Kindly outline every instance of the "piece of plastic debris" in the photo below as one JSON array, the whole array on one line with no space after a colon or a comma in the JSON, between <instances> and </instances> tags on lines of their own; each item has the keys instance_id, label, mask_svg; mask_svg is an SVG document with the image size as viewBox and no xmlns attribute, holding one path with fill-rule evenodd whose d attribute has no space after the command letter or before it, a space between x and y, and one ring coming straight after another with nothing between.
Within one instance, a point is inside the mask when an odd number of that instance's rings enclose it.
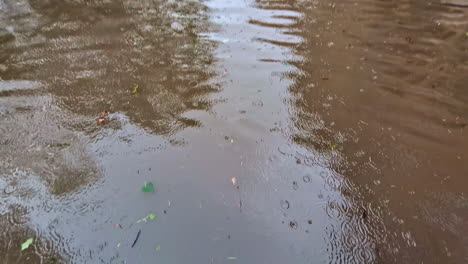
<instances>
[{"instance_id":1,"label":"piece of plastic debris","mask_svg":"<svg viewBox=\"0 0 468 264\"><path fill-rule=\"evenodd\" d=\"M231 180L233 184L234 186L236 183L236 178L234 177L233 176Z\"/></svg>"},{"instance_id":2,"label":"piece of plastic debris","mask_svg":"<svg viewBox=\"0 0 468 264\"><path fill-rule=\"evenodd\" d=\"M118 228L122 229L122 226L119 224L114 224L114 228Z\"/></svg>"},{"instance_id":3,"label":"piece of plastic debris","mask_svg":"<svg viewBox=\"0 0 468 264\"><path fill-rule=\"evenodd\" d=\"M228 43L229 41L229 39L223 39L222 42L224 43Z\"/></svg>"},{"instance_id":4,"label":"piece of plastic debris","mask_svg":"<svg viewBox=\"0 0 468 264\"><path fill-rule=\"evenodd\" d=\"M156 247L156 251L159 251L160 249L160 245L157 245Z\"/></svg>"},{"instance_id":5,"label":"piece of plastic debris","mask_svg":"<svg viewBox=\"0 0 468 264\"><path fill-rule=\"evenodd\" d=\"M133 90L132 93L135 94L138 92L138 85L136 85Z\"/></svg>"},{"instance_id":6,"label":"piece of plastic debris","mask_svg":"<svg viewBox=\"0 0 468 264\"><path fill-rule=\"evenodd\" d=\"M232 139L231 138L230 143L234 143L234 140Z\"/></svg>"},{"instance_id":7,"label":"piece of plastic debris","mask_svg":"<svg viewBox=\"0 0 468 264\"><path fill-rule=\"evenodd\" d=\"M146 193L150 193L154 192L154 186L152 182L148 182L146 183L145 183L141 190L141 191Z\"/></svg>"},{"instance_id":8,"label":"piece of plastic debris","mask_svg":"<svg viewBox=\"0 0 468 264\"><path fill-rule=\"evenodd\" d=\"M235 260L238 258L236 257L227 257L227 260Z\"/></svg>"},{"instance_id":9,"label":"piece of plastic debris","mask_svg":"<svg viewBox=\"0 0 468 264\"><path fill-rule=\"evenodd\" d=\"M155 215L151 213L149 216L149 218L152 222L155 218Z\"/></svg>"},{"instance_id":10,"label":"piece of plastic debris","mask_svg":"<svg viewBox=\"0 0 468 264\"><path fill-rule=\"evenodd\" d=\"M141 230L139 230L133 243L131 247L132 249L134 247L138 240L140 236L141 232Z\"/></svg>"},{"instance_id":11,"label":"piece of plastic debris","mask_svg":"<svg viewBox=\"0 0 468 264\"><path fill-rule=\"evenodd\" d=\"M34 239L32 238L27 239L23 244L22 242L21 249L22 251L28 248L29 248L29 246L33 243Z\"/></svg>"}]
</instances>

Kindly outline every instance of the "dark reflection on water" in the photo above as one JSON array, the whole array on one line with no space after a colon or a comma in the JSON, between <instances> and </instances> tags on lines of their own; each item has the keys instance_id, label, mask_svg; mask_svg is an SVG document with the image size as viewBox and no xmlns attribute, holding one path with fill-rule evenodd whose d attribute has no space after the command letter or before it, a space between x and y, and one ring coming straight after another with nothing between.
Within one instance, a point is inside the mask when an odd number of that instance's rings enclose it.
<instances>
[{"instance_id":1,"label":"dark reflection on water","mask_svg":"<svg viewBox=\"0 0 468 264\"><path fill-rule=\"evenodd\" d=\"M360 186L348 177L351 171L358 169L358 166L353 166L343 154L342 150L348 135L327 124L328 114L323 108L327 109L338 99L327 94L327 90L321 88L318 82L326 82L334 78L333 72L325 67L329 64L326 51L321 50L321 45L327 49L331 46L326 43L322 45L319 33L330 29L320 29L317 19L329 19L329 13L318 8L328 8L328 4L324 5L317 2L307 3L292 1L256 1L256 7L266 10L284 10L301 13L301 16L279 16L275 17L288 21L280 24L263 21L251 20L251 24L279 29L284 36L297 36L301 41L296 38L283 40L259 38L256 40L279 46L291 48L295 56L284 64L294 66L293 70L285 72L281 75L292 82L288 89L292 97L290 111L294 127L291 134L291 140L296 144L304 147L309 151L304 154L293 154L299 158L298 164L304 164L313 168L319 167L324 169L317 175L323 179L326 193L318 196L325 201L323 208L328 219L323 231L329 263L375 263L378 258L378 243L385 238L385 234L380 232L386 228L381 221L382 212L372 207L362 200ZM300 218L301 222L311 224L310 220ZM294 190L298 190L298 184L294 180L293 185ZM309 182L310 178L304 177L304 183ZM285 201L280 204L284 208ZM292 228L297 225L293 221ZM338 192L342 195L333 195Z\"/></svg>"},{"instance_id":2,"label":"dark reflection on water","mask_svg":"<svg viewBox=\"0 0 468 264\"><path fill-rule=\"evenodd\" d=\"M102 130L122 128L122 123L132 122L151 134L160 135L171 135L185 127L198 127L202 125L199 120L184 117L185 113L192 110L209 110L213 103L205 96L219 90L218 85L209 80L216 74L210 67L214 60L211 53L215 46L214 42L201 38L198 33L210 30L206 14L207 8L203 3L192 1L84 1L76 0L54 1L6 1L0 1L0 126L1 187L5 202L0 208L3 230L0 248L0 258L7 263L52 263L60 260L56 254L74 254L50 226L43 229L45 238L28 228L28 215L30 210L44 210L48 212L61 209L48 207L57 201L45 194L49 192L61 199L79 199L68 196L76 192L80 193L100 179L102 172L87 148L87 143L101 139ZM37 237L31 254L19 252L18 245L30 237ZM110 121L103 125L98 125L97 121L100 111L110 111ZM45 182L48 190L42 189L42 183L33 180L36 174ZM13 221L14 228L6 228L9 224L8 219ZM28 199L34 199L34 203L28 205Z\"/></svg>"},{"instance_id":3,"label":"dark reflection on water","mask_svg":"<svg viewBox=\"0 0 468 264\"><path fill-rule=\"evenodd\" d=\"M31 79L41 81L54 96L54 101L71 112L90 117L97 117L98 113L104 110L125 113L132 121L141 125L156 134L169 134L183 127L201 125L198 121L182 117L184 112L196 109L208 110L212 104L204 96L217 90L216 86L207 82L215 74L208 67L214 61L210 52L213 48L213 44L199 37L197 33L208 30L208 24L204 15L206 8L198 2L108 1L30 1L27 12L13 16L10 21L14 26L15 45L3 45L4 53L9 55L0 62L7 66L2 75L4 79ZM77 129L89 130L89 124L72 124Z\"/></svg>"},{"instance_id":4,"label":"dark reflection on water","mask_svg":"<svg viewBox=\"0 0 468 264\"><path fill-rule=\"evenodd\" d=\"M416 260L426 263L462 263L468 260L467 240L464 234L468 223L466 190L468 167L466 163L468 108L468 94L466 88L468 81L466 27L468 16L467 10L424 1L350 1L342 3L279 1L257 1L261 7L271 9L302 10L303 16L290 26L289 33L303 38L303 42L293 46L298 59L289 62L299 70L286 74L294 83L288 88L294 97L292 110L296 132L292 137L293 141L327 157L326 162L320 165L333 169L337 175L322 175L331 188L340 191L345 199L329 200L326 209L330 218L339 220L338 225L332 224L329 229L329 252L332 263L409 263Z\"/></svg>"}]
</instances>

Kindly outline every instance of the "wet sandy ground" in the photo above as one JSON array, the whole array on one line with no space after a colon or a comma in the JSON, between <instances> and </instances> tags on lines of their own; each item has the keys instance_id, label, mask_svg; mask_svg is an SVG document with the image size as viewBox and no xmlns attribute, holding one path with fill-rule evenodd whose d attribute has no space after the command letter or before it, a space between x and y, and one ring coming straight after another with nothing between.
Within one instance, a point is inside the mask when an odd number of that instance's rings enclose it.
<instances>
[{"instance_id":1,"label":"wet sandy ground","mask_svg":"<svg viewBox=\"0 0 468 264\"><path fill-rule=\"evenodd\" d=\"M0 263L433 263L468 263L468 126L468 9L462 1L388 1L368 0L326 1L258 0L162 1L0 0ZM156 193L141 193L141 186L153 181ZM21 244L32 236L36 241L22 252ZM109 111L109 118L99 125L98 118L103 110ZM138 221L150 214L157 216L153 221ZM132 248L137 232L141 234Z\"/></svg>"}]
</instances>

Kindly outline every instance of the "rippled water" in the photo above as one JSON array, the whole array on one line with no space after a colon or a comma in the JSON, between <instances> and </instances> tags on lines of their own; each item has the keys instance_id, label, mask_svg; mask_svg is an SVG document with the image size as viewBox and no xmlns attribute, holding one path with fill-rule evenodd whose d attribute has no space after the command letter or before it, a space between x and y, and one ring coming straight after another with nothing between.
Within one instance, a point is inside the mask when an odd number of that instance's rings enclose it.
<instances>
[{"instance_id":1,"label":"rippled water","mask_svg":"<svg viewBox=\"0 0 468 264\"><path fill-rule=\"evenodd\" d=\"M424 263L468 263L468 206L467 189L468 111L468 10L462 1L404 1L354 0L340 1L249 0L165 1L0 0L0 263ZM156 188L155 194L141 193L141 187L150 180ZM31 247L21 252L21 243L32 236L35 240ZM156 214L154 221L140 221L150 214Z\"/></svg>"}]
</instances>

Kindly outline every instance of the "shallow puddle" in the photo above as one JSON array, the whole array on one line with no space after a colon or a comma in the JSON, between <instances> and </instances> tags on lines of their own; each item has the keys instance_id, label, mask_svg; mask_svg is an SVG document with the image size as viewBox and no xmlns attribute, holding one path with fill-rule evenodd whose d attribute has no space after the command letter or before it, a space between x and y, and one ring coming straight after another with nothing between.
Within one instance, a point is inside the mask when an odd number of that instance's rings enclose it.
<instances>
[{"instance_id":1,"label":"shallow puddle","mask_svg":"<svg viewBox=\"0 0 468 264\"><path fill-rule=\"evenodd\" d=\"M468 147L468 8L458 1L386 1L370 0L328 1L256 0L162 1L0 0L0 239L1 263L414 263L463 263L468 261L467 151ZM35 241L22 252L21 244L31 237Z\"/></svg>"}]
</instances>

